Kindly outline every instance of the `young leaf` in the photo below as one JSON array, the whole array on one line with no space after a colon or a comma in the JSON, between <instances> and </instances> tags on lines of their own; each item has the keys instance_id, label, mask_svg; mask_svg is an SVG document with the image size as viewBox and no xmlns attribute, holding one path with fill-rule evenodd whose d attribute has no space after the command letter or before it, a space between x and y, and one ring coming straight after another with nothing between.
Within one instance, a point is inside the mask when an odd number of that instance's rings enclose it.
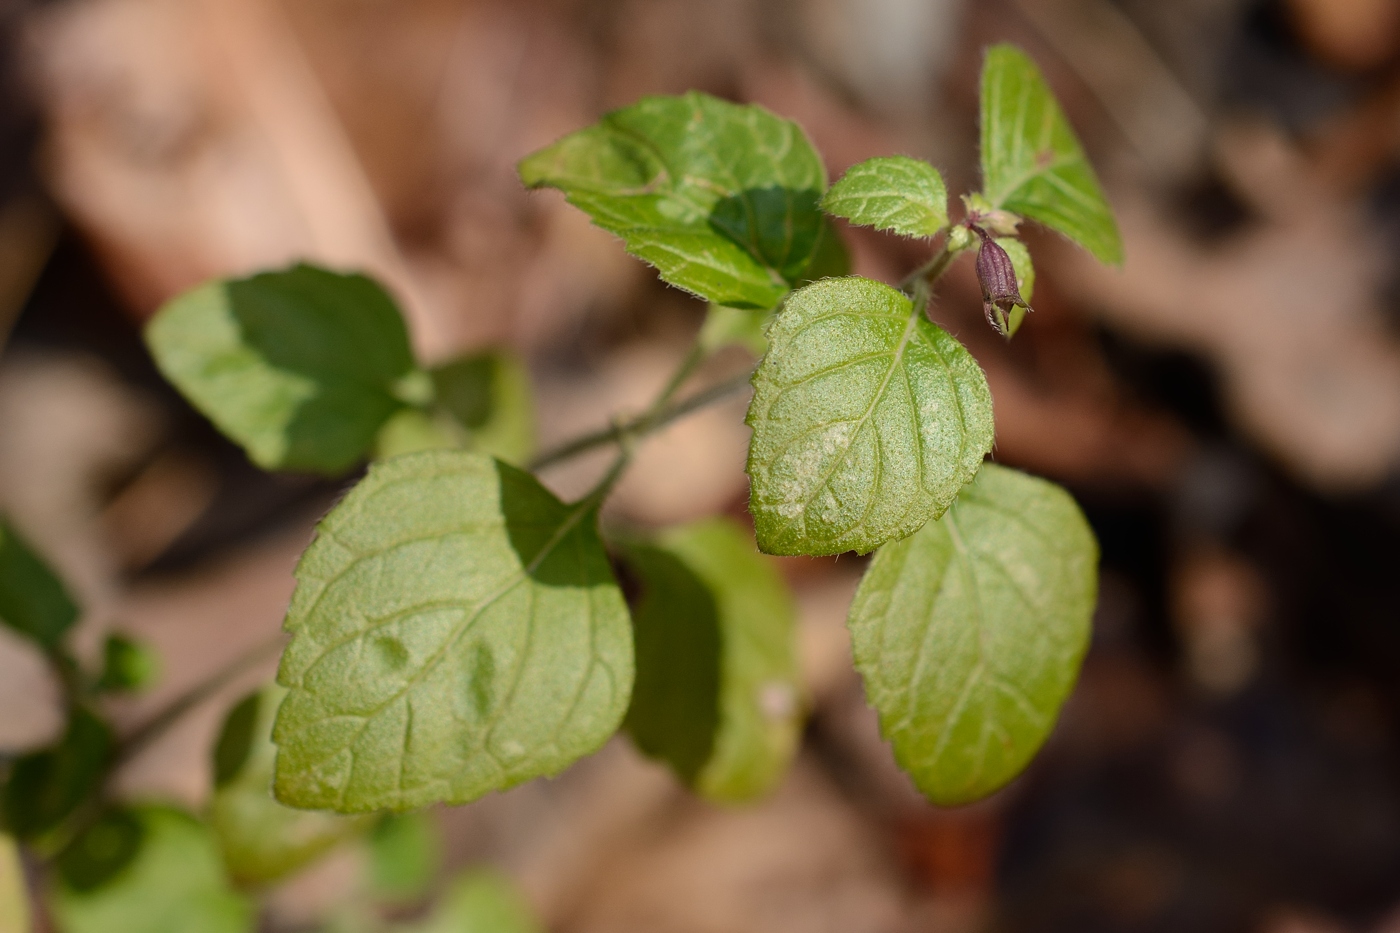
<instances>
[{"instance_id":1,"label":"young leaf","mask_svg":"<svg viewBox=\"0 0 1400 933\"><path fill-rule=\"evenodd\" d=\"M33 640L50 652L58 651L65 634L78 617L78 609L63 583L14 530L8 523L0 519L0 623Z\"/></svg>"},{"instance_id":2,"label":"young leaf","mask_svg":"<svg viewBox=\"0 0 1400 933\"><path fill-rule=\"evenodd\" d=\"M827 186L824 165L799 126L757 106L739 106L693 91L678 97L648 97L630 107L608 113L596 124L524 159L518 169L526 187L550 186L564 190L569 202L589 214L596 224L624 238L628 251L655 266L664 280L721 305L764 309L773 307L791 287L805 279L823 238L825 221L816 204Z\"/></svg>"},{"instance_id":3,"label":"young leaf","mask_svg":"<svg viewBox=\"0 0 1400 933\"><path fill-rule=\"evenodd\" d=\"M90 890L77 890L60 877L51 892L51 907L58 926L64 933L248 933L255 928L252 905L229 888L212 835L206 826L178 810L151 806L133 811L142 828L139 848L132 860L102 885Z\"/></svg>"},{"instance_id":4,"label":"young leaf","mask_svg":"<svg viewBox=\"0 0 1400 933\"><path fill-rule=\"evenodd\" d=\"M746 309L737 309L711 303L698 338L699 345L709 353L729 345L741 345L756 357L761 357L767 348L765 328L770 316L768 312Z\"/></svg>"},{"instance_id":5,"label":"young leaf","mask_svg":"<svg viewBox=\"0 0 1400 933\"><path fill-rule=\"evenodd\" d=\"M858 225L871 226L910 237L931 237L948 225L946 188L940 173L926 162L905 156L873 158L853 166L829 189L820 205L826 213L845 218Z\"/></svg>"},{"instance_id":6,"label":"young leaf","mask_svg":"<svg viewBox=\"0 0 1400 933\"><path fill-rule=\"evenodd\" d=\"M23 869L14 838L0 831L0 933L29 933L30 927L28 897Z\"/></svg>"},{"instance_id":7,"label":"young leaf","mask_svg":"<svg viewBox=\"0 0 1400 933\"><path fill-rule=\"evenodd\" d=\"M492 870L479 869L463 875L453 886L430 918L420 925L408 928L404 933L543 933L543 929L516 888L504 875Z\"/></svg>"},{"instance_id":8,"label":"young leaf","mask_svg":"<svg viewBox=\"0 0 1400 933\"><path fill-rule=\"evenodd\" d=\"M1002 44L988 50L982 77L981 156L985 196L994 208L1003 208L1034 219L1070 237L1105 263L1120 264L1123 258L1120 236L1111 211L1085 153L1038 68L1026 54L1013 46Z\"/></svg>"},{"instance_id":9,"label":"young leaf","mask_svg":"<svg viewBox=\"0 0 1400 933\"><path fill-rule=\"evenodd\" d=\"M653 545L628 546L625 558L642 580L643 596L633 616L638 675L625 726L643 752L664 760L702 795L721 802L741 802L766 793L779 781L796 749L801 722L795 636L795 607L778 572L757 553L748 534L726 519L712 519L669 530Z\"/></svg>"},{"instance_id":10,"label":"young leaf","mask_svg":"<svg viewBox=\"0 0 1400 933\"><path fill-rule=\"evenodd\" d=\"M326 854L336 846L370 828L368 818L353 818L295 810L280 804L272 797L271 788L275 750L270 735L277 706L285 691L270 685L236 705L227 717L214 753L216 787L207 818L218 840L229 875L241 886L262 886L289 877Z\"/></svg>"},{"instance_id":11,"label":"young leaf","mask_svg":"<svg viewBox=\"0 0 1400 933\"><path fill-rule=\"evenodd\" d=\"M850 550L865 552L910 534L946 510L962 486L975 475L994 439L991 396L980 367L953 337L927 320L904 295L883 284L860 278L827 279L792 294L768 331L770 347L754 377L755 394L746 421L753 429L747 469L751 479L750 505L761 550L776 554L835 554Z\"/></svg>"},{"instance_id":12,"label":"young leaf","mask_svg":"<svg viewBox=\"0 0 1400 933\"><path fill-rule=\"evenodd\" d=\"M147 326L145 339L162 373L225 434L245 448L252 461L265 469L341 474L365 456L381 425L407 402L425 402L431 390L424 374L416 370L404 323L396 305L380 285L363 275L335 273L303 264L245 279L213 281L171 300Z\"/></svg>"},{"instance_id":13,"label":"young leaf","mask_svg":"<svg viewBox=\"0 0 1400 933\"><path fill-rule=\"evenodd\" d=\"M153 649L142 643L121 634L110 634L104 643L104 666L97 685L99 690L117 692L139 691L152 685L158 679L160 671L160 659Z\"/></svg>"},{"instance_id":14,"label":"young leaf","mask_svg":"<svg viewBox=\"0 0 1400 933\"><path fill-rule=\"evenodd\" d=\"M16 761L4 790L4 815L7 828L23 840L55 827L96 790L111 751L112 735L106 723L81 706L72 711L66 732L55 746L22 757Z\"/></svg>"},{"instance_id":15,"label":"young leaf","mask_svg":"<svg viewBox=\"0 0 1400 933\"><path fill-rule=\"evenodd\" d=\"M443 842L439 826L428 813L417 812L404 814L386 814L376 824L369 838L371 882L376 898L394 903L407 903L421 897L431 886L441 868Z\"/></svg>"},{"instance_id":16,"label":"young leaf","mask_svg":"<svg viewBox=\"0 0 1400 933\"><path fill-rule=\"evenodd\" d=\"M414 809L439 801L458 804L541 775L553 774L601 746L616 729L626 710L633 677L631 625L598 533L592 504L564 505L527 474L480 454L436 450L382 461L319 525L316 539L302 557L286 628L294 636L283 658L278 681L292 690L279 710L273 738L279 747L274 787L278 799L292 806L353 812Z\"/></svg>"},{"instance_id":17,"label":"young leaf","mask_svg":"<svg viewBox=\"0 0 1400 933\"><path fill-rule=\"evenodd\" d=\"M533 394L528 370L519 358L503 351L492 351L459 359L433 369L430 373L438 400L469 433L469 448L515 465L523 465L535 452L536 436Z\"/></svg>"},{"instance_id":18,"label":"young leaf","mask_svg":"<svg viewBox=\"0 0 1400 933\"><path fill-rule=\"evenodd\" d=\"M858 590L849 615L856 665L864 677L868 701L879 711L882 728L900 765L929 799L944 806L965 803L992 793L1018 774L1045 740L1075 680L1088 640L1096 593L1097 544L1073 498L1054 484L988 463L943 518L878 552Z\"/></svg>"}]
</instances>

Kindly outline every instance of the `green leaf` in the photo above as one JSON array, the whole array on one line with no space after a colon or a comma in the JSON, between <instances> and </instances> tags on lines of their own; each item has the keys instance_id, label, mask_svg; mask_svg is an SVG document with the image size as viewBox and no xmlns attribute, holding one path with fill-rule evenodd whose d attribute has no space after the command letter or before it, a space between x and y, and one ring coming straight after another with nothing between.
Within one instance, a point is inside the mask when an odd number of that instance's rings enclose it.
<instances>
[{"instance_id":1,"label":"green leaf","mask_svg":"<svg viewBox=\"0 0 1400 933\"><path fill-rule=\"evenodd\" d=\"M944 806L965 803L993 793L1020 772L1046 739L1074 683L1087 645L1097 589L1097 543L1079 508L1065 491L1049 482L988 463L943 519L928 524L914 536L882 548L873 560L851 606L849 621L856 665L864 678L868 700L879 712L883 733L893 746L897 761L929 799Z\"/></svg>"},{"instance_id":2,"label":"green leaf","mask_svg":"<svg viewBox=\"0 0 1400 933\"><path fill-rule=\"evenodd\" d=\"M161 664L160 659L153 649L142 643L121 634L111 634L106 640L104 646L104 665L97 686L101 691L126 692L143 690L154 684L159 677Z\"/></svg>"},{"instance_id":3,"label":"green leaf","mask_svg":"<svg viewBox=\"0 0 1400 933\"><path fill-rule=\"evenodd\" d=\"M1105 263L1120 264L1123 259L1122 244L1113 215L1085 153L1036 64L1016 47L1003 44L989 48L982 75L981 156L985 196L994 208L1003 208L1034 219L1070 237Z\"/></svg>"},{"instance_id":4,"label":"green leaf","mask_svg":"<svg viewBox=\"0 0 1400 933\"><path fill-rule=\"evenodd\" d=\"M319 859L341 843L370 828L368 818L351 818L291 809L278 803L271 794L275 749L270 735L277 706L285 691L270 685L236 705L227 717L214 753L217 789L211 801L208 818L218 840L229 875L242 886L265 886L290 876Z\"/></svg>"},{"instance_id":5,"label":"green leaf","mask_svg":"<svg viewBox=\"0 0 1400 933\"><path fill-rule=\"evenodd\" d=\"M410 810L440 801L457 804L562 768L600 747L617 728L626 710L633 677L631 628L626 607L597 534L595 503L564 505L527 474L480 454L440 451L402 456L372 465L367 477L324 519L297 569L298 582L285 627L294 636L283 657L278 680L291 690L278 715L273 737L278 746L275 788L278 799L293 806L355 812L379 809Z\"/></svg>"},{"instance_id":6,"label":"green leaf","mask_svg":"<svg viewBox=\"0 0 1400 933\"><path fill-rule=\"evenodd\" d=\"M827 218L822 218L822 225L817 244L814 248L808 265L796 284L800 286L825 278L847 276L851 270L851 260L845 244L835 226Z\"/></svg>"},{"instance_id":7,"label":"green leaf","mask_svg":"<svg viewBox=\"0 0 1400 933\"><path fill-rule=\"evenodd\" d=\"M543 929L516 888L504 875L490 869L479 869L462 875L427 922L408 928L404 933L543 933Z\"/></svg>"},{"instance_id":8,"label":"green leaf","mask_svg":"<svg viewBox=\"0 0 1400 933\"><path fill-rule=\"evenodd\" d=\"M822 209L830 214L845 218L858 225L871 226L910 237L931 237L948 225L946 186L940 174L926 162L905 156L874 157L853 166L828 190L821 203Z\"/></svg>"},{"instance_id":9,"label":"green leaf","mask_svg":"<svg viewBox=\"0 0 1400 933\"><path fill-rule=\"evenodd\" d=\"M86 892L74 889L60 878L51 894L52 911L61 933L248 933L254 929L254 911L249 903L230 889L223 872L218 850L208 828L188 815L170 808L151 806L134 810L142 828L140 847L134 859L102 886Z\"/></svg>"},{"instance_id":10,"label":"green leaf","mask_svg":"<svg viewBox=\"0 0 1400 933\"><path fill-rule=\"evenodd\" d=\"M1028 248L1021 240L1013 237L1000 237L995 240L1008 254L1016 275L1018 289L1022 298L1027 304L1031 304L1035 280L1035 271ZM1024 320L1027 310L1019 305L1013 307L1008 320L1008 337L1014 336Z\"/></svg>"},{"instance_id":11,"label":"green leaf","mask_svg":"<svg viewBox=\"0 0 1400 933\"><path fill-rule=\"evenodd\" d=\"M767 348L766 325L772 316L767 312L748 309L732 308L711 303L698 338L699 345L708 353L729 345L742 346L756 357L761 357Z\"/></svg>"},{"instance_id":12,"label":"green leaf","mask_svg":"<svg viewBox=\"0 0 1400 933\"><path fill-rule=\"evenodd\" d=\"M515 465L522 465L535 453L536 433L533 395L528 368L517 356L498 350L463 358L433 369L430 373L438 400L469 433L469 448Z\"/></svg>"},{"instance_id":13,"label":"green leaf","mask_svg":"<svg viewBox=\"0 0 1400 933\"><path fill-rule=\"evenodd\" d=\"M50 652L58 651L65 634L78 617L78 608L62 582L15 531L9 524L0 520L0 623L31 639Z\"/></svg>"},{"instance_id":14,"label":"green leaf","mask_svg":"<svg viewBox=\"0 0 1400 933\"><path fill-rule=\"evenodd\" d=\"M790 288L803 280L823 237L824 219L816 205L826 186L825 166L799 126L755 105L739 106L693 91L678 97L648 97L630 107L608 113L598 122L521 161L520 176L527 187L551 186L564 190L569 202L589 214L596 224L624 238L628 251L655 266L664 280L718 304L761 309L773 307Z\"/></svg>"},{"instance_id":15,"label":"green leaf","mask_svg":"<svg viewBox=\"0 0 1400 933\"><path fill-rule=\"evenodd\" d=\"M244 447L252 461L264 468L340 475L365 456L381 425L406 403L424 402L432 389L415 366L404 322L395 303L378 283L362 275L335 273L303 264L245 279L213 281L171 300L146 327L146 341L162 373L225 434Z\"/></svg>"},{"instance_id":16,"label":"green leaf","mask_svg":"<svg viewBox=\"0 0 1400 933\"><path fill-rule=\"evenodd\" d=\"M906 296L883 284L860 278L827 279L792 294L768 331L770 347L754 376L755 393L746 421L754 429L748 459L753 514L760 548L767 553L824 555L853 550L865 552L910 534L943 512L979 468L994 439L991 397L980 366L952 336L927 320Z\"/></svg>"},{"instance_id":17,"label":"green leaf","mask_svg":"<svg viewBox=\"0 0 1400 933\"><path fill-rule=\"evenodd\" d=\"M429 814L422 812L404 814L387 814L379 820L370 836L370 872L373 888L377 897L395 903L411 902L421 897L433 883L441 867L443 843L439 827Z\"/></svg>"},{"instance_id":18,"label":"green leaf","mask_svg":"<svg viewBox=\"0 0 1400 933\"><path fill-rule=\"evenodd\" d=\"M102 778L112 748L112 735L106 724L92 713L80 706L72 711L65 734L55 746L19 758L15 763L4 791L4 812L7 828L22 839L32 837L55 827L96 790Z\"/></svg>"},{"instance_id":19,"label":"green leaf","mask_svg":"<svg viewBox=\"0 0 1400 933\"><path fill-rule=\"evenodd\" d=\"M403 408L388 419L377 433L371 455L375 460L428 450L453 449L464 449L467 443L467 433L446 412L432 412L417 408Z\"/></svg>"},{"instance_id":20,"label":"green leaf","mask_svg":"<svg viewBox=\"0 0 1400 933\"><path fill-rule=\"evenodd\" d=\"M625 727L645 753L666 761L683 780L709 799L725 802L742 802L769 792L781 779L797 746L802 720L796 653L795 610L790 594L775 568L758 554L748 534L727 519L709 519L667 531L653 545L629 545L625 556L642 581L643 595L633 615L637 665L636 684Z\"/></svg>"},{"instance_id":21,"label":"green leaf","mask_svg":"<svg viewBox=\"0 0 1400 933\"><path fill-rule=\"evenodd\" d=\"M66 885L76 892L87 892L102 886L132 862L139 852L144 836L144 826L137 814L126 808L109 808L63 849L56 859L57 867Z\"/></svg>"},{"instance_id":22,"label":"green leaf","mask_svg":"<svg viewBox=\"0 0 1400 933\"><path fill-rule=\"evenodd\" d=\"M31 928L27 889L24 873L14 838L0 831L0 933L29 933Z\"/></svg>"}]
</instances>

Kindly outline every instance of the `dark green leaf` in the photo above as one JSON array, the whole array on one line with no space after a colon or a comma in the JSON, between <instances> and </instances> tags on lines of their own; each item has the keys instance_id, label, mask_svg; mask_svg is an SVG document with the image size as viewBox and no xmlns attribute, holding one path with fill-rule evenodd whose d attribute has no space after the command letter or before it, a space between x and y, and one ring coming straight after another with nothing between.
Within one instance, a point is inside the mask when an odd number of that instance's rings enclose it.
<instances>
[{"instance_id":1,"label":"dark green leaf","mask_svg":"<svg viewBox=\"0 0 1400 933\"><path fill-rule=\"evenodd\" d=\"M254 691L245 697L230 710L225 719L213 750L212 760L215 788L220 787L235 778L245 766L252 751L261 708L263 704L262 691Z\"/></svg>"},{"instance_id":2,"label":"dark green leaf","mask_svg":"<svg viewBox=\"0 0 1400 933\"><path fill-rule=\"evenodd\" d=\"M370 872L374 891L378 897L396 903L410 902L423 896L436 878L442 863L442 837L436 822L428 813L416 812L405 814L387 814L379 820L370 836Z\"/></svg>"},{"instance_id":3,"label":"dark green leaf","mask_svg":"<svg viewBox=\"0 0 1400 933\"><path fill-rule=\"evenodd\" d=\"M26 882L16 843L11 836L0 831L0 933L30 933L30 915Z\"/></svg>"},{"instance_id":4,"label":"dark green leaf","mask_svg":"<svg viewBox=\"0 0 1400 933\"><path fill-rule=\"evenodd\" d=\"M138 854L144 835L144 827L138 815L124 808L113 808L106 811L92 824L67 845L57 858L57 866L64 883L75 892L87 892L96 889L110 880L126 867Z\"/></svg>"},{"instance_id":5,"label":"dark green leaf","mask_svg":"<svg viewBox=\"0 0 1400 933\"><path fill-rule=\"evenodd\" d=\"M55 827L96 790L102 778L112 747L111 732L103 721L86 709L77 708L72 711L65 734L55 746L23 757L16 761L4 791L5 824L19 838L31 837Z\"/></svg>"},{"instance_id":6,"label":"dark green leaf","mask_svg":"<svg viewBox=\"0 0 1400 933\"><path fill-rule=\"evenodd\" d=\"M596 513L590 505L564 505L527 474L479 454L437 451L381 461L324 521L296 571L298 583L285 626L294 637L283 657L278 679L291 690L278 715L274 737L279 747L275 787L279 800L294 806L355 812L379 809L411 810L436 802L462 803L540 775L552 774L601 746L616 729L626 710L633 677L631 623L596 530Z\"/></svg>"},{"instance_id":7,"label":"dark green leaf","mask_svg":"<svg viewBox=\"0 0 1400 933\"><path fill-rule=\"evenodd\" d=\"M246 279L213 281L169 302L146 328L146 340L163 374L224 433L244 447L253 461L265 469L294 470L339 475L365 456L381 425L407 402L426 402L432 391L425 375L416 369L403 320L393 300L376 282L362 275L344 275L300 264L285 271L266 273Z\"/></svg>"},{"instance_id":8,"label":"dark green leaf","mask_svg":"<svg viewBox=\"0 0 1400 933\"><path fill-rule=\"evenodd\" d=\"M1114 218L1081 145L1035 63L1019 49L1003 43L988 50L982 77L981 154L985 196L994 208L1004 208L1040 222L1070 237L1105 263L1122 263L1122 245Z\"/></svg>"},{"instance_id":9,"label":"dark green leaf","mask_svg":"<svg viewBox=\"0 0 1400 933\"><path fill-rule=\"evenodd\" d=\"M33 640L51 652L58 649L65 634L77 618L78 609L62 582L7 523L0 522L0 623Z\"/></svg>"},{"instance_id":10,"label":"dark green leaf","mask_svg":"<svg viewBox=\"0 0 1400 933\"><path fill-rule=\"evenodd\" d=\"M142 690L152 685L158 679L160 671L160 660L158 655L146 645L121 634L109 635L104 645L104 666L97 686L99 690L119 692Z\"/></svg>"},{"instance_id":11,"label":"dark green leaf","mask_svg":"<svg viewBox=\"0 0 1400 933\"><path fill-rule=\"evenodd\" d=\"M350 818L291 809L278 803L272 796L271 789L275 750L270 737L275 711L285 691L271 685L236 705L226 719L214 755L217 788L210 805L209 822L216 834L228 873L240 885L257 886L273 883L290 876L369 827L367 818Z\"/></svg>"},{"instance_id":12,"label":"dark green leaf","mask_svg":"<svg viewBox=\"0 0 1400 933\"><path fill-rule=\"evenodd\" d=\"M666 281L720 304L763 309L773 307L791 287L803 281L823 236L824 220L816 205L827 184L824 166L800 128L758 106L737 106L695 91L679 97L648 97L630 107L607 114L598 123L524 159L519 175L528 187L555 186L600 226L624 238L628 251L654 265Z\"/></svg>"},{"instance_id":13,"label":"dark green leaf","mask_svg":"<svg viewBox=\"0 0 1400 933\"><path fill-rule=\"evenodd\" d=\"M535 425L533 395L528 370L518 358L502 351L492 351L464 358L434 369L430 373L435 387L437 399L469 433L469 448L519 466L528 460L535 450Z\"/></svg>"},{"instance_id":14,"label":"dark green leaf","mask_svg":"<svg viewBox=\"0 0 1400 933\"><path fill-rule=\"evenodd\" d=\"M852 167L831 187L822 200L821 206L827 213L848 219L853 223L892 231L908 237L931 237L948 225L947 192L941 175L928 163L905 156L871 158Z\"/></svg>"},{"instance_id":15,"label":"dark green leaf","mask_svg":"<svg viewBox=\"0 0 1400 933\"><path fill-rule=\"evenodd\" d=\"M850 550L865 552L912 533L949 506L962 486L976 473L993 440L991 396L980 367L955 339L925 318L904 295L887 286L861 278L827 279L792 294L767 332L770 347L754 377L755 394L746 419L754 431L749 454L750 504L761 549L772 554L835 554Z\"/></svg>"},{"instance_id":16,"label":"dark green leaf","mask_svg":"<svg viewBox=\"0 0 1400 933\"><path fill-rule=\"evenodd\" d=\"M748 534L726 519L711 519L667 531L653 544L627 547L627 561L641 579L644 592L633 616L638 676L625 726L643 751L667 762L683 780L709 799L731 802L749 800L772 789L781 778L796 748L802 717L796 659L795 608L780 575L757 552Z\"/></svg>"},{"instance_id":17,"label":"dark green leaf","mask_svg":"<svg viewBox=\"0 0 1400 933\"><path fill-rule=\"evenodd\" d=\"M132 812L141 825L141 843L134 858L101 886L89 891L76 890L60 878L51 895L52 913L62 933L248 933L254 929L254 912L247 901L230 890L221 865L219 853L207 827L182 812L162 807L142 807Z\"/></svg>"},{"instance_id":18,"label":"dark green leaf","mask_svg":"<svg viewBox=\"0 0 1400 933\"><path fill-rule=\"evenodd\" d=\"M543 929L516 888L504 875L492 870L479 869L468 873L455 883L428 921L410 928L406 933L543 933Z\"/></svg>"},{"instance_id":19,"label":"dark green leaf","mask_svg":"<svg viewBox=\"0 0 1400 933\"><path fill-rule=\"evenodd\" d=\"M1020 772L1046 739L1075 680L1088 640L1096 593L1097 544L1072 497L1054 484L988 463L941 520L929 523L914 536L882 548L871 564L853 602L849 619L856 665L864 677L868 701L879 711L882 729L901 765L930 800L945 806L973 801L997 790Z\"/></svg>"}]
</instances>

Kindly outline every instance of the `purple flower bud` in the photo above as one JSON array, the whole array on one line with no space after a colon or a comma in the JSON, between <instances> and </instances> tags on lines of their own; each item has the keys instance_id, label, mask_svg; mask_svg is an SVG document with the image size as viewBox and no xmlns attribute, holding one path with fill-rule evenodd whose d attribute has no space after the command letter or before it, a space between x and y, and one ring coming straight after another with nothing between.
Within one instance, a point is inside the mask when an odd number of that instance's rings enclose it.
<instances>
[{"instance_id":1,"label":"purple flower bud","mask_svg":"<svg viewBox=\"0 0 1400 933\"><path fill-rule=\"evenodd\" d=\"M1013 308L1019 306L1029 312L1031 308L1021 297L1013 264L1007 252L980 228L972 227L983 238L976 260L976 269L982 292L986 317L990 325L1003 336L1009 338L1009 317Z\"/></svg>"}]
</instances>

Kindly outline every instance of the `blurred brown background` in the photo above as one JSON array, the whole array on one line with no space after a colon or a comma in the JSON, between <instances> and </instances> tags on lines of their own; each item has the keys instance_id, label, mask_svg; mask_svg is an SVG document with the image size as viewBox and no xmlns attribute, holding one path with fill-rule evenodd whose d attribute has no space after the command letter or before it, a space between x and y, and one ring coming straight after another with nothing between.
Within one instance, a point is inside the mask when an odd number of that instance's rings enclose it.
<instances>
[{"instance_id":1,"label":"blurred brown background","mask_svg":"<svg viewBox=\"0 0 1400 933\"><path fill-rule=\"evenodd\" d=\"M1126 235L1126 269L1106 271L1056 237L1032 230L1037 312L1009 347L984 326L969 263L947 278L933 315L966 342L987 371L997 405L997 458L1069 485L1103 542L1102 597L1084 676L1047 751L1012 788L976 807L944 812L923 804L893 765L850 666L842 621L862 565L854 558L782 562L801 601L803 665L815 711L797 765L777 796L749 810L702 805L620 739L564 775L441 814L452 866L490 860L516 878L552 930L585 933L889 933L897 931L1395 933L1400 927L1400 4L1397 0L16 0L0 0L0 328L0 506L61 567L87 605L83 649L118 623L157 644L167 660L161 686L117 711L128 722L277 629L291 586L290 568L340 484L260 473L158 379L139 341L139 323L165 299L202 279L307 258L381 274L406 302L417 347L428 361L489 344L508 344L530 360L546 444L641 406L699 327L702 305L667 287L554 193L526 194L513 175L519 157L641 95L697 89L766 106L805 125L833 175L869 156L902 152L932 160L957 192L976 186L976 87L982 47L1014 40L1041 62L1099 168ZM744 507L742 400L673 426L647 446L611 506L614 520L654 526ZM125 770L128 792L198 803L207 790L206 746L224 706L271 667L231 689ZM0 745L10 751L43 742L59 722L42 664L0 631ZM274 898L268 929L303 929L356 882L354 852L317 868ZM921 259L920 245L845 228L858 273L893 281ZM583 489L597 461L545 474L561 494Z\"/></svg>"}]
</instances>

